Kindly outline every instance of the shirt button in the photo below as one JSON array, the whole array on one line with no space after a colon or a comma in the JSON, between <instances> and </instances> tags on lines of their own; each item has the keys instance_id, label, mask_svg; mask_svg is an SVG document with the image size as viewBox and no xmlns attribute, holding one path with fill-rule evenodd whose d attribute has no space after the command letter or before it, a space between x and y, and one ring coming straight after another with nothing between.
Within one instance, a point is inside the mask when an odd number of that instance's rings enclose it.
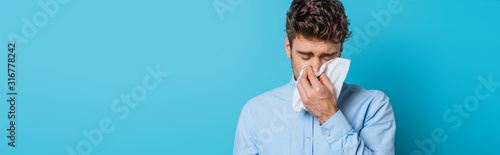
<instances>
[{"instance_id":1,"label":"shirt button","mask_svg":"<svg viewBox=\"0 0 500 155\"><path fill-rule=\"evenodd\" d=\"M310 141L310 137L306 137L306 140L309 141Z\"/></svg>"},{"instance_id":2,"label":"shirt button","mask_svg":"<svg viewBox=\"0 0 500 155\"><path fill-rule=\"evenodd\" d=\"M326 133L326 136L330 137L330 132L328 130Z\"/></svg>"}]
</instances>

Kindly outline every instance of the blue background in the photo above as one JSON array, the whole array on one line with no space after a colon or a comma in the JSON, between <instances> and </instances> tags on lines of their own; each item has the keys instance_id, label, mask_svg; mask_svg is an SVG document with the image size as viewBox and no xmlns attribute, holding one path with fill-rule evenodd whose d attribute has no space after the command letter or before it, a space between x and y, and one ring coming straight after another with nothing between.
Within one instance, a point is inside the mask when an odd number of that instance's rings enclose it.
<instances>
[{"instance_id":1,"label":"blue background","mask_svg":"<svg viewBox=\"0 0 500 155\"><path fill-rule=\"evenodd\" d=\"M92 147L91 154L232 154L234 135L239 113L244 104L253 97L289 82L292 74L291 66L284 49L285 33L285 15L291 1L242 0L237 4L219 0L233 9L219 17L214 7L213 0L196 1L93 1L73 0L66 4L59 4L58 12L42 27L37 27L38 31L27 43L18 43L16 56L18 100L16 107L16 148L9 147L7 137L8 120L6 116L9 108L6 98L7 74L0 74L4 82L0 94L0 150L1 154L67 154L66 146L76 149L78 142L86 139L81 130L97 129L102 118L112 119L115 128L110 134L103 134L102 143ZM435 143L435 154L494 154L500 144L498 131L500 120L498 113L500 98L500 86L478 105L468 118L461 117L461 124L457 129L453 129L454 122L446 122L442 115L456 104L462 104L467 96L474 95L477 86L481 84L478 78L492 76L493 81L500 81L500 31L497 26L500 22L500 1L472 0L457 1L407 0L398 0L401 12L391 15L391 19L386 26L380 26L379 32L363 47L357 46L358 50L346 49L341 57L352 59L351 66L346 82L359 85L369 89L380 89L390 97L397 123L395 145L397 154L407 154L420 150L414 141L432 138L432 131L437 128L442 129L448 138L442 143ZM33 15L44 10L37 4L48 0L34 1L4 1L0 13L0 38L4 52L1 63L7 64L8 33L22 35L23 16L32 21ZM134 87L140 86L149 66L154 69L158 65L169 74L157 88L147 92L147 97L134 108L130 108L130 114L124 120L120 120L121 113L116 113L111 110L112 101L124 94L129 94ZM378 20L369 12L386 10L390 0L361 0L353 1L343 0L353 30L357 27L360 31L354 31L354 37L363 33L368 24ZM355 37L345 43L356 47ZM0 72L7 73L6 67L1 67Z\"/></svg>"}]
</instances>

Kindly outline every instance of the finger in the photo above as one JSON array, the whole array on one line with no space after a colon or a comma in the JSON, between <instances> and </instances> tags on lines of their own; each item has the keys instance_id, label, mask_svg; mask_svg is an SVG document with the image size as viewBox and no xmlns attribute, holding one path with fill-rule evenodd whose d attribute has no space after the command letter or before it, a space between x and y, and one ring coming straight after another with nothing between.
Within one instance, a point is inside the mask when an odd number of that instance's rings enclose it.
<instances>
[{"instance_id":1,"label":"finger","mask_svg":"<svg viewBox=\"0 0 500 155\"><path fill-rule=\"evenodd\" d=\"M300 84L304 91L307 91L311 89L311 86L308 80L307 81L307 76L305 77L300 78L300 81L299 79L298 84ZM305 71L304 74L306 74Z\"/></svg>"},{"instance_id":2,"label":"finger","mask_svg":"<svg viewBox=\"0 0 500 155\"><path fill-rule=\"evenodd\" d=\"M321 81L321 82L323 85L334 93L335 93L334 87L333 86L330 81L326 75L327 74L322 73L319 77Z\"/></svg>"},{"instance_id":3,"label":"finger","mask_svg":"<svg viewBox=\"0 0 500 155\"><path fill-rule=\"evenodd\" d=\"M308 66L306 70L308 74L308 78L313 87L318 87L320 86L320 82L314 73L312 67L310 66Z\"/></svg>"},{"instance_id":4,"label":"finger","mask_svg":"<svg viewBox=\"0 0 500 155\"><path fill-rule=\"evenodd\" d=\"M306 86L308 86L310 89L311 85L308 79L309 74L307 70L308 70L308 67L305 67L307 68L303 71L302 76L301 76L299 81L297 82L300 82L304 84L304 88Z\"/></svg>"}]
</instances>

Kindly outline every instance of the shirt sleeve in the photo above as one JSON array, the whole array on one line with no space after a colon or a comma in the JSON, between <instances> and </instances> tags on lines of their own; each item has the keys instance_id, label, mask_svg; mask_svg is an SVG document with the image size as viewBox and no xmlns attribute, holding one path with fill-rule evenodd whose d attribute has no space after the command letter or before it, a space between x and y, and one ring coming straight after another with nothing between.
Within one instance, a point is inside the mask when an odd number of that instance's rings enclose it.
<instances>
[{"instance_id":1,"label":"shirt sleeve","mask_svg":"<svg viewBox=\"0 0 500 155\"><path fill-rule=\"evenodd\" d=\"M258 154L258 151L256 143L255 130L255 126L252 114L250 110L249 110L247 106L244 106L240 115L238 121L235 137L233 153L235 155L254 155Z\"/></svg>"},{"instance_id":2,"label":"shirt sleeve","mask_svg":"<svg viewBox=\"0 0 500 155\"><path fill-rule=\"evenodd\" d=\"M383 92L378 92L379 93L371 102L371 109L368 110L367 118L359 132L354 131L353 128L344 115L340 110L335 114L321 126L321 132L326 138L334 154L365 155L369 155L373 154L378 155L394 155L394 141L396 125L392 108L388 98Z\"/></svg>"}]
</instances>

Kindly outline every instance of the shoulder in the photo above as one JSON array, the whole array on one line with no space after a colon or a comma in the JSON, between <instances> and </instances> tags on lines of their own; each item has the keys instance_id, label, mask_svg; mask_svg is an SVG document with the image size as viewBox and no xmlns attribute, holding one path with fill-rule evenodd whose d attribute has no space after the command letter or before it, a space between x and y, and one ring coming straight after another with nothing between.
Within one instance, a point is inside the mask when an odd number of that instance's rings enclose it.
<instances>
[{"instance_id":1,"label":"shoulder","mask_svg":"<svg viewBox=\"0 0 500 155\"><path fill-rule=\"evenodd\" d=\"M348 109L353 112L354 111L363 111L365 119L370 119L376 115L382 113L388 113L392 114L393 113L391 104L387 95L383 92L379 90L368 90L360 86L351 84L346 84L345 94L342 94L341 103L343 107L347 110ZM354 115L356 114L351 114Z\"/></svg>"},{"instance_id":2,"label":"shoulder","mask_svg":"<svg viewBox=\"0 0 500 155\"><path fill-rule=\"evenodd\" d=\"M345 109L349 109L355 111L361 110L367 112L368 115L373 114L382 109L389 110L393 111L390 103L389 98L383 91L377 90L368 90L360 86L352 84L344 84L346 88L341 93L339 98L340 106L344 107Z\"/></svg>"},{"instance_id":3,"label":"shoulder","mask_svg":"<svg viewBox=\"0 0 500 155\"><path fill-rule=\"evenodd\" d=\"M383 92L379 90L368 90L360 86L352 84L348 84L344 83L346 89L340 94L345 96L342 96L351 99L355 99L353 98L360 99L365 101L369 101L370 103L375 102L387 102L389 101L389 97ZM345 94L344 92L345 90Z\"/></svg>"},{"instance_id":4,"label":"shoulder","mask_svg":"<svg viewBox=\"0 0 500 155\"><path fill-rule=\"evenodd\" d=\"M254 110L263 109L275 106L282 106L286 104L286 103L290 103L291 105L291 99L293 96L291 88L290 83L284 85L277 88L275 88L266 92L254 97L251 99L244 105L243 110L247 109L248 110Z\"/></svg>"}]
</instances>

